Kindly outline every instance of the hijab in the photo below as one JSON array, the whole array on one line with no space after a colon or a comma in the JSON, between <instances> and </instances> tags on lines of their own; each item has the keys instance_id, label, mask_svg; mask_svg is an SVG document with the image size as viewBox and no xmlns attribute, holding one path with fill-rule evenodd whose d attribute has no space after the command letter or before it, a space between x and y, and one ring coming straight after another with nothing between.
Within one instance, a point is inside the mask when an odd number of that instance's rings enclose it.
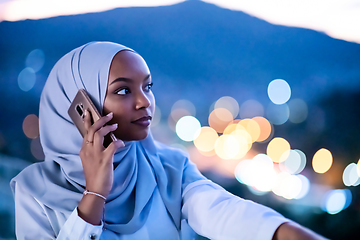
<instances>
[{"instance_id":1,"label":"hijab","mask_svg":"<svg viewBox=\"0 0 360 240\"><path fill-rule=\"evenodd\" d=\"M109 71L112 60L116 53L124 50L134 51L122 45L109 42L91 42L75 49L64 56L57 62L50 73L41 95L39 116L40 134L41 142L45 156L45 161L31 165L25 169L16 177L12 180L11 185L14 191L15 183L19 184L31 195L48 207L69 215L77 206L82 197L86 185L81 161L79 154L83 140L81 135L73 123L67 112L69 107L77 92L81 88L85 89L92 99L99 112L102 110L107 88ZM119 234L131 234L140 229L145 223L152 205L154 191L157 187L162 200L175 226L179 231L181 216L181 195L184 188L190 183L203 178L194 165L190 163L186 155L178 150L170 148L153 140L151 133L144 140L126 142L124 147L118 150L114 156L114 181L112 189L106 201L105 206L103 223L105 228Z\"/></svg>"}]
</instances>

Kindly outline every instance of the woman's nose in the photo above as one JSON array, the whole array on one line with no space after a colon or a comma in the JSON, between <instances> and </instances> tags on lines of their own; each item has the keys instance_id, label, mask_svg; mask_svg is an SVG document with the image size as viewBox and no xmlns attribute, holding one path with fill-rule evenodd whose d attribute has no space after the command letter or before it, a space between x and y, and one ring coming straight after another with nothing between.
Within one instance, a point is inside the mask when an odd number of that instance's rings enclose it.
<instances>
[{"instance_id":1,"label":"woman's nose","mask_svg":"<svg viewBox=\"0 0 360 240\"><path fill-rule=\"evenodd\" d=\"M136 109L147 108L151 105L150 99L149 98L146 94L146 93L142 91L140 92L136 95Z\"/></svg>"}]
</instances>

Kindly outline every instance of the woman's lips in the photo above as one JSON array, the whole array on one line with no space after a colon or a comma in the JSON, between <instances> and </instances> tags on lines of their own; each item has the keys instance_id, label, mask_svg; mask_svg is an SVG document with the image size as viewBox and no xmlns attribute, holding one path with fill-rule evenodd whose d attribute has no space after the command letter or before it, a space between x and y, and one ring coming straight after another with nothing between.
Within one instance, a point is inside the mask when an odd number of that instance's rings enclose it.
<instances>
[{"instance_id":1,"label":"woman's lips","mask_svg":"<svg viewBox=\"0 0 360 240\"><path fill-rule=\"evenodd\" d=\"M143 127L148 127L150 125L152 118L151 116L147 116L143 117L131 122L132 123L136 124Z\"/></svg>"}]
</instances>

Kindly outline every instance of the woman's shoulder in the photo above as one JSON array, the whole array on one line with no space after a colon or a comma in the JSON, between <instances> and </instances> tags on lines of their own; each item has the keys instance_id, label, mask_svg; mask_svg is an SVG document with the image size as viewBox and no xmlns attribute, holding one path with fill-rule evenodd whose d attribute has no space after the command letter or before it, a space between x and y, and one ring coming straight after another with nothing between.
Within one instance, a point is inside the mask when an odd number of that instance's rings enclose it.
<instances>
[{"instance_id":1,"label":"woman's shoulder","mask_svg":"<svg viewBox=\"0 0 360 240\"><path fill-rule=\"evenodd\" d=\"M30 190L35 188L38 193L44 193L45 189L44 182L42 176L42 165L44 165L44 162L40 162L38 163L34 163L30 165L25 168L17 175L10 181L10 186L14 194L15 190L15 186L20 186L22 190L29 193L34 192Z\"/></svg>"},{"instance_id":2,"label":"woman's shoulder","mask_svg":"<svg viewBox=\"0 0 360 240\"><path fill-rule=\"evenodd\" d=\"M30 194L36 193L37 197L43 195L46 191L46 182L49 181L56 172L61 171L59 165L54 162L50 161L45 161L43 162L33 163L25 168L16 176L11 180L10 185L13 193L15 189L15 185L21 186L22 189Z\"/></svg>"}]
</instances>

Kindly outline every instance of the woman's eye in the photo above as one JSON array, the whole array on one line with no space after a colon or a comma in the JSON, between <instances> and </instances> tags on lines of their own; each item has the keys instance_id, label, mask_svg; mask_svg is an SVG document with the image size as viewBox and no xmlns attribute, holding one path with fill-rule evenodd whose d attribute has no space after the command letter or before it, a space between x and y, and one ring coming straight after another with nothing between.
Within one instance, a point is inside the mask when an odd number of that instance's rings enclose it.
<instances>
[{"instance_id":1,"label":"woman's eye","mask_svg":"<svg viewBox=\"0 0 360 240\"><path fill-rule=\"evenodd\" d=\"M123 88L125 89L122 89L118 91L117 92L118 95L125 95L131 92L129 90L128 88Z\"/></svg>"},{"instance_id":2,"label":"woman's eye","mask_svg":"<svg viewBox=\"0 0 360 240\"><path fill-rule=\"evenodd\" d=\"M150 91L153 85L153 83L150 83L146 85L146 91Z\"/></svg>"}]
</instances>

